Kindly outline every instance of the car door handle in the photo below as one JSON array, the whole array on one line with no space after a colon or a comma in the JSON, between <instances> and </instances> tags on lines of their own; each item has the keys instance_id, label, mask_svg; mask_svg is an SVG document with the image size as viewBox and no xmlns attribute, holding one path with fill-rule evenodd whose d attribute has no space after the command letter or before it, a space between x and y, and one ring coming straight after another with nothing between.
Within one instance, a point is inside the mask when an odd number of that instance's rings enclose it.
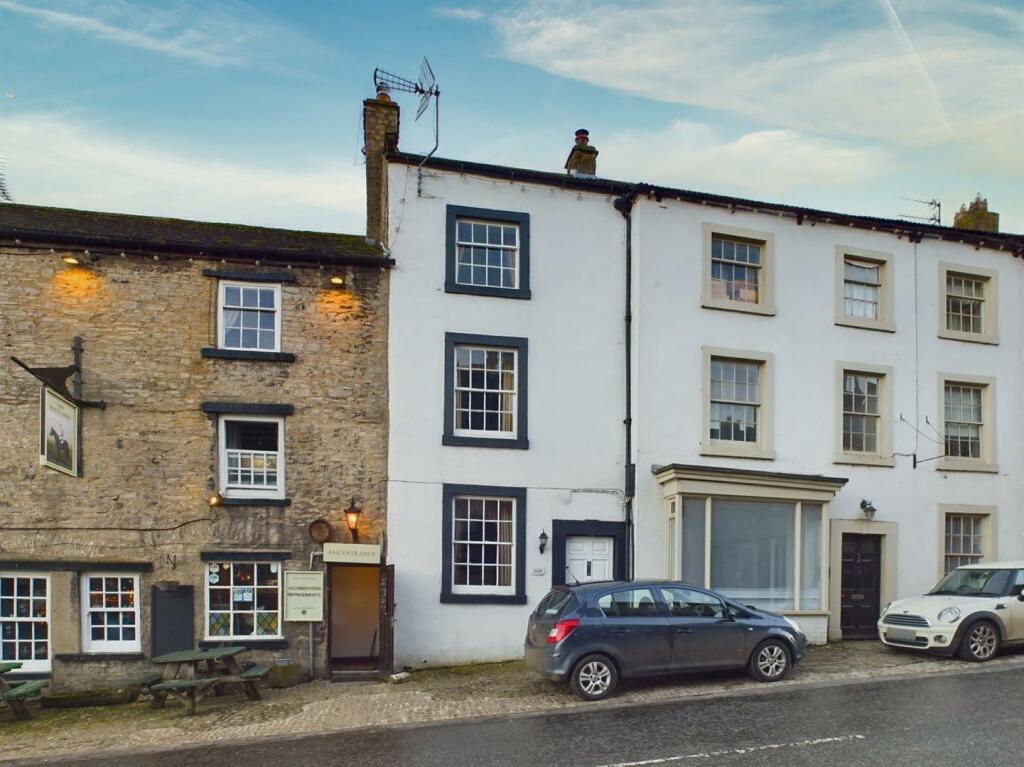
<instances>
[{"instance_id":1,"label":"car door handle","mask_svg":"<svg viewBox=\"0 0 1024 767\"><path fill-rule=\"evenodd\" d=\"M679 634L691 634L693 633L693 629L689 628L676 628L675 631Z\"/></svg>"}]
</instances>

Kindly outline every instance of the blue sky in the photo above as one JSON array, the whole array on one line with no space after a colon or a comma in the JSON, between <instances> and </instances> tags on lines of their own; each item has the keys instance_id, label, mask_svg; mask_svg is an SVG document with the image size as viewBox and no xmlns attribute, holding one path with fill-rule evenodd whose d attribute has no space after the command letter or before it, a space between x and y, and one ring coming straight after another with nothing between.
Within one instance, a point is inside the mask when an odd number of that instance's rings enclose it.
<instances>
[{"instance_id":1,"label":"blue sky","mask_svg":"<svg viewBox=\"0 0 1024 767\"><path fill-rule=\"evenodd\" d=\"M19 202L359 233L363 227L364 198L360 127L361 99L371 95L375 65L414 78L422 55L429 56L441 88L441 156L560 171L576 128L589 127L602 175L885 217L928 211L900 197L939 198L947 225L957 207L980 191L1001 215L1003 230L1024 232L1024 6L1016 0L806 0L667 0L580 2L469 0L457 3L377 2L146 2L135 0L0 0L0 156L6 157L8 185ZM428 118L414 124L415 99L397 97L403 108L402 149L428 151L433 141Z\"/></svg>"}]
</instances>

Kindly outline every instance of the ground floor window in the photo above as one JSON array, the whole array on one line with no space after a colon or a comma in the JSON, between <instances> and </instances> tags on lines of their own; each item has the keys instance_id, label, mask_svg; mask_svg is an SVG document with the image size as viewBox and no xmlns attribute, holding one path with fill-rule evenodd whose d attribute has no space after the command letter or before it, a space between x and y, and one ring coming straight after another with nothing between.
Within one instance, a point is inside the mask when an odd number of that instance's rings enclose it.
<instances>
[{"instance_id":1,"label":"ground floor window","mask_svg":"<svg viewBox=\"0 0 1024 767\"><path fill-rule=\"evenodd\" d=\"M281 606L281 564L277 562L230 562L205 562L206 572L207 614L206 639L265 638L281 638L280 616Z\"/></svg>"},{"instance_id":2,"label":"ground floor window","mask_svg":"<svg viewBox=\"0 0 1024 767\"><path fill-rule=\"evenodd\" d=\"M22 664L19 671L28 672L50 672L50 577L42 574L0 573L0 661L16 661Z\"/></svg>"},{"instance_id":3,"label":"ground floor window","mask_svg":"<svg viewBox=\"0 0 1024 767\"><path fill-rule=\"evenodd\" d=\"M106 573L87 573L82 576L83 646L85 652L139 652L141 647L139 633L139 603L138 599L139 581L138 576L130 574Z\"/></svg>"},{"instance_id":4,"label":"ground floor window","mask_svg":"<svg viewBox=\"0 0 1024 767\"><path fill-rule=\"evenodd\" d=\"M981 562L984 554L984 534L983 527L984 517L980 515L956 514L947 514L945 518L945 549L944 572L948 573L952 570L963 565L972 565Z\"/></svg>"}]
</instances>

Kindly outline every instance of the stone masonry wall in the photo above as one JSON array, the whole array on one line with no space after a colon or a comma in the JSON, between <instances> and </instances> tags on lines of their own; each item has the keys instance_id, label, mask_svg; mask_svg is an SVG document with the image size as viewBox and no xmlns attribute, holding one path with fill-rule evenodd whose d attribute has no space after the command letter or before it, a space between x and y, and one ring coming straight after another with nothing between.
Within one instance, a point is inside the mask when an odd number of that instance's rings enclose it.
<instances>
[{"instance_id":1,"label":"stone masonry wall","mask_svg":"<svg viewBox=\"0 0 1024 767\"><path fill-rule=\"evenodd\" d=\"M200 348L216 345L217 279L202 275L203 268L261 270L257 266L153 256L104 256L86 268L65 265L56 253L0 247L0 561L63 561L152 562L152 571L140 574L142 652L149 658L149 589L157 581L175 581L195 587L194 635L197 643L204 637L204 551L290 550L284 569L308 570L311 551L320 549L307 538L308 523L321 516L332 521L335 541L350 541L341 512L352 497L361 505L360 542L376 542L384 525L387 422L387 269L347 268L344 289L331 286L327 270L294 267L297 283L282 283L282 351L296 354L294 363L201 358ZM292 404L295 413L285 418L286 494L292 505L282 508L209 506L217 484L216 418L199 411L203 401ZM8 359L12 354L34 366L57 366L71 363L70 344L76 334L83 339L83 399L105 399L108 408L82 410L82 478L73 478L39 465L39 383ZM81 654L78 571L52 573L51 618L52 654ZM53 687L95 686L96 676L132 676L149 667L147 661L115 663L78 658L53 662ZM305 667L308 657L307 623L283 623L287 649L245 654L255 660L286 656ZM318 671L326 667L326 626L315 630Z\"/></svg>"}]
</instances>

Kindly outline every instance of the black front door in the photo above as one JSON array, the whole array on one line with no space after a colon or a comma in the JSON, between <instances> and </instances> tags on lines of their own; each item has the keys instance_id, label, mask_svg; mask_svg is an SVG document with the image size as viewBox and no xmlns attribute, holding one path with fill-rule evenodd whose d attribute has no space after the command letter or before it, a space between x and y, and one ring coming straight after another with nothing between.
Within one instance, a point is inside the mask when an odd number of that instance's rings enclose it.
<instances>
[{"instance_id":1,"label":"black front door","mask_svg":"<svg viewBox=\"0 0 1024 767\"><path fill-rule=\"evenodd\" d=\"M877 637L876 624L880 611L881 535L844 534L842 540L841 609L841 627L843 639L868 639Z\"/></svg>"}]
</instances>

